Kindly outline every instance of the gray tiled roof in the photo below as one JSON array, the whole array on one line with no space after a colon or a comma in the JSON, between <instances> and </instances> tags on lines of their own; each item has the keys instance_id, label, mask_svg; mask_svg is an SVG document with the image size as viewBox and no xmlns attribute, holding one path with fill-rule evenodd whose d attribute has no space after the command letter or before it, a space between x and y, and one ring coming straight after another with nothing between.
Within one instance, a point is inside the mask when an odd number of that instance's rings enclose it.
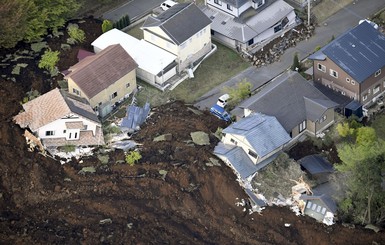
<instances>
[{"instance_id":1,"label":"gray tiled roof","mask_svg":"<svg viewBox=\"0 0 385 245\"><path fill-rule=\"evenodd\" d=\"M258 170L257 166L253 164L253 163L247 155L243 150L242 148L236 146L226 145L221 142L219 142L217 146L216 146L214 150L214 154L219 155L226 157L231 164L234 169L238 172L242 179L245 179L256 172Z\"/></svg>"},{"instance_id":2,"label":"gray tiled roof","mask_svg":"<svg viewBox=\"0 0 385 245\"><path fill-rule=\"evenodd\" d=\"M337 211L337 207L335 202L331 199L331 197L325 194L321 194L323 195L311 195L313 196L307 195L301 195L300 199L305 200L319 200L324 203L325 207L330 210L333 214L334 213Z\"/></svg>"},{"instance_id":3,"label":"gray tiled roof","mask_svg":"<svg viewBox=\"0 0 385 245\"><path fill-rule=\"evenodd\" d=\"M270 28L279 21L281 20L291 12L293 11L293 7L288 4L282 0L275 1L270 1L265 4L262 8L258 10L253 10L255 15L244 20L234 18L224 13L214 9L207 6L202 6L202 11L212 20L211 29L223 35L232 39L237 40L244 43L257 36L264 31Z\"/></svg>"},{"instance_id":4,"label":"gray tiled roof","mask_svg":"<svg viewBox=\"0 0 385 245\"><path fill-rule=\"evenodd\" d=\"M211 20L193 3L181 3L173 6L172 7L156 17L152 16L149 16L144 23L142 27L144 30L148 27L159 26L175 43L179 45L210 24Z\"/></svg>"},{"instance_id":5,"label":"gray tiled roof","mask_svg":"<svg viewBox=\"0 0 385 245\"><path fill-rule=\"evenodd\" d=\"M375 29L372 25L365 21L359 25L340 36L336 39L314 54L309 57L309 59L324 60L326 56L330 59L346 72L355 80L360 83L364 81L378 70L385 66L385 36L379 31Z\"/></svg>"},{"instance_id":6,"label":"gray tiled roof","mask_svg":"<svg viewBox=\"0 0 385 245\"><path fill-rule=\"evenodd\" d=\"M248 116L239 120L223 130L223 133L243 136L253 148L258 155L258 156L263 157L267 155L283 145L292 139L274 116L269 116L258 113L256 113Z\"/></svg>"},{"instance_id":7,"label":"gray tiled roof","mask_svg":"<svg viewBox=\"0 0 385 245\"><path fill-rule=\"evenodd\" d=\"M327 109L336 106L337 104L331 101L309 82L304 79L301 75L296 72L290 71L276 78L270 82L255 95L246 100L239 105L240 108L247 108L255 112L259 112L271 116L275 116L288 133L290 131L306 119L313 120L319 119Z\"/></svg>"},{"instance_id":8,"label":"gray tiled roof","mask_svg":"<svg viewBox=\"0 0 385 245\"><path fill-rule=\"evenodd\" d=\"M306 169L310 174L329 173L334 172L333 166L323 157L319 155L310 155L304 157L299 160L298 161L302 167Z\"/></svg>"}]
</instances>

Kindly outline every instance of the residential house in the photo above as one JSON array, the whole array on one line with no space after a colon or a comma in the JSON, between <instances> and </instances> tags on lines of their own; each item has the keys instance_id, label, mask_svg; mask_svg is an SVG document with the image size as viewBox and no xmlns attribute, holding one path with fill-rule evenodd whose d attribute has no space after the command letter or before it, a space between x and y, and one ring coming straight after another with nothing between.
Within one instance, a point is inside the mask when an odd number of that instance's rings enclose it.
<instances>
[{"instance_id":1,"label":"residential house","mask_svg":"<svg viewBox=\"0 0 385 245\"><path fill-rule=\"evenodd\" d=\"M42 142L45 147L54 147L68 145L104 145L103 133L101 128L101 124L97 116L88 103L83 99L60 90L56 88L47 93L40 96L22 105L24 110L14 117L14 121L23 128L29 128Z\"/></svg>"},{"instance_id":2,"label":"residential house","mask_svg":"<svg viewBox=\"0 0 385 245\"><path fill-rule=\"evenodd\" d=\"M332 220L337 210L337 207L335 203L330 197L325 194L319 195L309 195L303 194L305 195L301 195L300 200L304 201L303 206L303 210L301 210L303 214L307 215L314 218L320 222L328 223L330 224L328 220L330 217Z\"/></svg>"},{"instance_id":3,"label":"residential house","mask_svg":"<svg viewBox=\"0 0 385 245\"><path fill-rule=\"evenodd\" d=\"M234 169L240 179L245 179L251 176L257 171L268 164L270 159L283 148L286 143L290 141L290 137L285 130L274 116L269 116L259 113L251 114L232 124L222 131L223 135L221 142L215 147L214 152L217 156Z\"/></svg>"},{"instance_id":4,"label":"residential house","mask_svg":"<svg viewBox=\"0 0 385 245\"><path fill-rule=\"evenodd\" d=\"M329 175L334 172L334 169L331 163L324 157L316 154L317 155L309 155L302 158L298 160L302 170L304 170L310 175L312 179L316 180L318 184L321 184L329 181Z\"/></svg>"},{"instance_id":5,"label":"residential house","mask_svg":"<svg viewBox=\"0 0 385 245\"><path fill-rule=\"evenodd\" d=\"M296 15L293 7L282 0L206 0L206 5L202 7L202 11L212 20L211 28L212 38L231 48L239 50L249 50L262 43L270 40L282 34L286 30L296 25Z\"/></svg>"},{"instance_id":6,"label":"residential house","mask_svg":"<svg viewBox=\"0 0 385 245\"><path fill-rule=\"evenodd\" d=\"M368 21L364 21L352 29L346 32L309 57L313 62L313 71L314 81L339 92L344 95L356 100L365 106L375 102L376 98L385 92L385 35L371 25Z\"/></svg>"},{"instance_id":7,"label":"residential house","mask_svg":"<svg viewBox=\"0 0 385 245\"><path fill-rule=\"evenodd\" d=\"M306 132L313 136L317 136L334 123L335 117L334 112L334 108L337 104L330 100L309 82L302 77L299 73L293 71L289 71L277 77L266 85L257 93L240 104L237 108L232 111L232 114L237 116L238 118L247 116L251 113L257 112L276 117L279 122L291 137L295 138Z\"/></svg>"},{"instance_id":8,"label":"residential house","mask_svg":"<svg viewBox=\"0 0 385 245\"><path fill-rule=\"evenodd\" d=\"M144 40L157 46L173 54L177 57L177 70L179 73L195 65L194 63L199 61L212 50L210 28L211 20L193 3L181 3L173 6L157 16L149 16L145 21L142 27L144 36Z\"/></svg>"},{"instance_id":9,"label":"residential house","mask_svg":"<svg viewBox=\"0 0 385 245\"><path fill-rule=\"evenodd\" d=\"M102 118L111 112L116 103L120 102L129 95L136 89L136 72L137 64L128 53L124 50L120 44L116 44L108 47L102 51L94 55L86 57L76 64L69 68L69 73L64 77L68 82L68 89L70 93L85 98L90 104L94 110L98 112Z\"/></svg>"},{"instance_id":10,"label":"residential house","mask_svg":"<svg viewBox=\"0 0 385 245\"><path fill-rule=\"evenodd\" d=\"M177 67L176 59L176 55L170 53L144 40L140 40L124 32L117 29L113 29L104 33L100 36L92 43L95 53L98 53L110 46L116 44L120 44L124 49L135 61L138 65L136 72L137 77L163 91L169 84L169 79L176 75L176 65Z\"/></svg>"}]
</instances>

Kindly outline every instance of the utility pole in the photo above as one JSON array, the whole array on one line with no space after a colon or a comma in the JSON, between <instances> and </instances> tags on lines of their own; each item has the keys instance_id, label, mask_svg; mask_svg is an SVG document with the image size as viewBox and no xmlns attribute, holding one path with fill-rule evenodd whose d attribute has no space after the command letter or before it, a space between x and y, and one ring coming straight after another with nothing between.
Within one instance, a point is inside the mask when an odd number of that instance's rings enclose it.
<instances>
[{"instance_id":1,"label":"utility pole","mask_svg":"<svg viewBox=\"0 0 385 245\"><path fill-rule=\"evenodd\" d=\"M311 3L310 5L311 0L307 0L308 4L308 26L310 26L310 11Z\"/></svg>"}]
</instances>

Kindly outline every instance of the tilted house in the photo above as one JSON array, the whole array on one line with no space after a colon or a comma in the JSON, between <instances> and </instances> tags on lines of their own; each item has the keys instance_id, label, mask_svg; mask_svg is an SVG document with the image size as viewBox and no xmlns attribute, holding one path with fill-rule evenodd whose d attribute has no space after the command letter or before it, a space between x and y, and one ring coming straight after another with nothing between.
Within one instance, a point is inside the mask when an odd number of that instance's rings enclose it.
<instances>
[{"instance_id":1,"label":"tilted house","mask_svg":"<svg viewBox=\"0 0 385 245\"><path fill-rule=\"evenodd\" d=\"M142 27L145 40L177 56L177 70L179 73L192 66L196 62L210 52L212 48L211 41L210 27L211 21L194 3L181 3L173 6L157 16L149 16L145 21Z\"/></svg>"},{"instance_id":2,"label":"tilted house","mask_svg":"<svg viewBox=\"0 0 385 245\"><path fill-rule=\"evenodd\" d=\"M45 147L54 147L68 145L104 145L103 133L101 128L101 124L97 116L89 104L84 101L84 99L69 94L56 88L47 93L40 96L22 105L24 110L14 117L14 121L23 128L28 127L42 142Z\"/></svg>"},{"instance_id":3,"label":"tilted house","mask_svg":"<svg viewBox=\"0 0 385 245\"><path fill-rule=\"evenodd\" d=\"M275 37L282 34L284 30L296 25L296 15L293 8L283 0L206 0L206 6L202 7L202 11L212 20L211 28L212 38L231 48L238 49L248 50L265 41L270 40Z\"/></svg>"},{"instance_id":4,"label":"tilted house","mask_svg":"<svg viewBox=\"0 0 385 245\"><path fill-rule=\"evenodd\" d=\"M227 127L222 131L223 135L221 142L214 148L214 153L226 163L235 169L238 175L242 179L246 179L269 162L267 160L281 150L286 143L290 141L290 137L285 130L274 116L269 116L258 113L255 113L243 118Z\"/></svg>"},{"instance_id":5,"label":"tilted house","mask_svg":"<svg viewBox=\"0 0 385 245\"><path fill-rule=\"evenodd\" d=\"M173 77L177 73L176 68L177 65L176 60L176 55L170 53L144 40L140 40L124 32L117 29L113 29L104 33L100 36L92 43L95 53L98 53L107 48L109 45L120 44L124 49L135 61L138 65L136 72L136 76L142 80L162 90L167 86L169 79Z\"/></svg>"},{"instance_id":6,"label":"tilted house","mask_svg":"<svg viewBox=\"0 0 385 245\"><path fill-rule=\"evenodd\" d=\"M330 100L309 82L304 79L299 73L290 71L276 78L263 87L260 91L240 104L237 108L232 111L233 114L239 117L247 116L251 113L257 112L276 117L279 122L290 136L294 138L306 132L314 136L317 136L334 123L335 116L334 112L334 108L337 104Z\"/></svg>"},{"instance_id":7,"label":"tilted house","mask_svg":"<svg viewBox=\"0 0 385 245\"><path fill-rule=\"evenodd\" d=\"M340 36L324 47L309 57L313 62L313 71L314 81L328 87L356 100L365 105L375 102L376 98L385 92L385 35L380 32L367 22L363 22Z\"/></svg>"},{"instance_id":8,"label":"tilted house","mask_svg":"<svg viewBox=\"0 0 385 245\"><path fill-rule=\"evenodd\" d=\"M86 99L94 110L98 112L101 117L103 117L110 113L117 102L121 101L133 92L136 88L136 72L137 64L128 53L124 50L120 44L116 44L108 47L102 51L94 55L85 58L73 66L69 68L69 73L64 77L68 82L68 89L70 93Z\"/></svg>"},{"instance_id":9,"label":"tilted house","mask_svg":"<svg viewBox=\"0 0 385 245\"><path fill-rule=\"evenodd\" d=\"M319 195L308 195L304 194L306 195L301 195L300 199L304 202L303 204L303 208L302 213L311 217L312 217L320 222L328 223L327 222L328 218L332 220L337 210L337 207L335 203L330 197L325 194Z\"/></svg>"}]
</instances>

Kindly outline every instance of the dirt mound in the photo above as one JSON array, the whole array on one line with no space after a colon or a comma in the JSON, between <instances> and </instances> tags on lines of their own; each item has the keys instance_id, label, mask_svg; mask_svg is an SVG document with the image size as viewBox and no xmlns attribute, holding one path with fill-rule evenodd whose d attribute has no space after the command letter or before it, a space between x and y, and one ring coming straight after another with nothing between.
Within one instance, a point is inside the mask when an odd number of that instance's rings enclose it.
<instances>
[{"instance_id":1,"label":"dirt mound","mask_svg":"<svg viewBox=\"0 0 385 245\"><path fill-rule=\"evenodd\" d=\"M22 130L12 122L12 117L21 110L20 102L34 82L23 76L19 83L0 80L0 172L0 243L5 244L190 244L309 244L371 244L373 240L379 244L385 244L385 234L361 229L351 229L338 225L327 227L308 217L298 217L287 208L271 207L264 210L262 215L254 214L250 215L234 204L246 196L235 180L235 176L227 165L211 166L207 164L213 156L211 152L218 140L213 134L219 127L225 127L224 123L208 113L197 113L196 109L185 105L181 102L175 102L153 109L152 114L140 132L132 137L141 144L140 151L143 157L140 162L132 166L122 163L125 154L120 150L108 152L100 149L94 154L102 153L108 155L108 163L103 163L96 157L89 157L62 165L58 161L27 150ZM191 132L202 131L209 135L210 145L196 145L191 140ZM172 134L171 140L154 142L154 138L164 134ZM78 174L80 169L91 166L97 169L95 173ZM286 222L291 227L285 227Z\"/></svg>"}]
</instances>

